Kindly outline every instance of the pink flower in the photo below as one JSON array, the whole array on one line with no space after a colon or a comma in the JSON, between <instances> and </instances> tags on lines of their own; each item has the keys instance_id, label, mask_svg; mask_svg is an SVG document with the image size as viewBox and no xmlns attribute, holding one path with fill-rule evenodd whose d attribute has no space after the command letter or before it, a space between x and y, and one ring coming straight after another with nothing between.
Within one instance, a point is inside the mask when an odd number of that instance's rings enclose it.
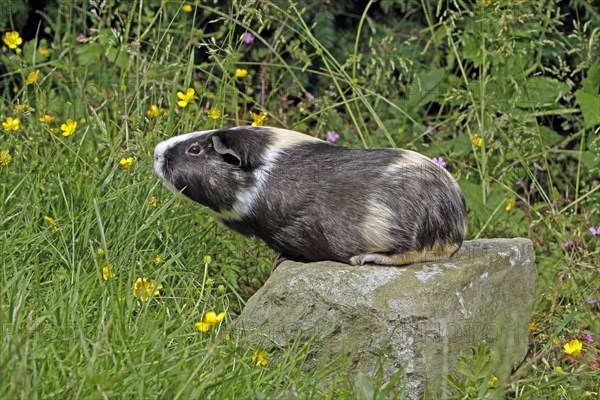
<instances>
[{"instance_id":1,"label":"pink flower","mask_svg":"<svg viewBox=\"0 0 600 400\"><path fill-rule=\"evenodd\" d=\"M588 297L586 300L587 304L588 304L592 305L597 303L597 300L591 297Z\"/></svg>"},{"instance_id":2,"label":"pink flower","mask_svg":"<svg viewBox=\"0 0 600 400\"><path fill-rule=\"evenodd\" d=\"M77 36L76 41L79 43L83 43L83 42L85 39L86 38L84 34L81 34Z\"/></svg>"},{"instance_id":3,"label":"pink flower","mask_svg":"<svg viewBox=\"0 0 600 400\"><path fill-rule=\"evenodd\" d=\"M252 44L254 40L254 36L250 32L246 32L243 38L244 43L248 45Z\"/></svg>"},{"instance_id":4,"label":"pink flower","mask_svg":"<svg viewBox=\"0 0 600 400\"><path fill-rule=\"evenodd\" d=\"M426 127L426 132L431 132L433 129L434 128L432 124L428 124Z\"/></svg>"},{"instance_id":5,"label":"pink flower","mask_svg":"<svg viewBox=\"0 0 600 400\"><path fill-rule=\"evenodd\" d=\"M327 131L327 140L332 143L335 143L340 137L340 135L336 132L333 130L329 130L331 131Z\"/></svg>"},{"instance_id":6,"label":"pink flower","mask_svg":"<svg viewBox=\"0 0 600 400\"><path fill-rule=\"evenodd\" d=\"M314 99L314 95L312 93L308 92L305 93L305 98L309 100L313 100Z\"/></svg>"},{"instance_id":7,"label":"pink flower","mask_svg":"<svg viewBox=\"0 0 600 400\"><path fill-rule=\"evenodd\" d=\"M437 157L432 158L432 161L437 164L441 166L442 167L446 167L447 164L446 163L443 157Z\"/></svg>"},{"instance_id":8,"label":"pink flower","mask_svg":"<svg viewBox=\"0 0 600 400\"><path fill-rule=\"evenodd\" d=\"M593 236L597 236L600 235L600 226L599 224L597 228L593 227L590 227L589 230L592 234Z\"/></svg>"}]
</instances>

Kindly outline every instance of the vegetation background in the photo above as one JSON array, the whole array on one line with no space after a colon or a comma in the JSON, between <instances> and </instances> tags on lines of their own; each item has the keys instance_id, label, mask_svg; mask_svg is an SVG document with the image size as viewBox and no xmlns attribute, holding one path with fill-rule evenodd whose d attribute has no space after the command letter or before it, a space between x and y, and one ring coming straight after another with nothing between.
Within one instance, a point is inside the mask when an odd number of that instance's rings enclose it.
<instances>
[{"instance_id":1,"label":"vegetation background","mask_svg":"<svg viewBox=\"0 0 600 400\"><path fill-rule=\"evenodd\" d=\"M598 396L600 377L599 259L600 73L600 13L587 1L464 0L299 1L48 0L44 2L0 1L0 120L0 398L197 398L367 398L402 397L401 389L381 384L380 378L346 373L342 359L307 372L301 369L311 344L276 350L256 348L236 340L227 330L229 323L268 276L275 255L262 244L229 232L198 206L173 197L152 174L152 150L157 141L185 132L254 123L286 127L352 147L401 147L417 150L441 162L459 180L469 207L469 238L528 236L535 246L539 271L528 358L511 376L496 376L489 352L482 347L466 354L458 373L449 380L452 398L578 398Z\"/></svg>"}]
</instances>

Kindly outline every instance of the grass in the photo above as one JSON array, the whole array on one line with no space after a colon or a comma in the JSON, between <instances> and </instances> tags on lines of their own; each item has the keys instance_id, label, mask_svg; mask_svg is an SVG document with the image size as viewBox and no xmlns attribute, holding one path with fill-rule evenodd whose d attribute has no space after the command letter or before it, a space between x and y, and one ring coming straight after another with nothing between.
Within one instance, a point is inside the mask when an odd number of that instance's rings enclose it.
<instances>
[{"instance_id":1,"label":"grass","mask_svg":"<svg viewBox=\"0 0 600 400\"><path fill-rule=\"evenodd\" d=\"M598 142L595 103L598 93L598 15L574 1L571 9L593 14L566 29L564 12L540 12L546 6L519 2L465 5L457 2L442 17L429 3L396 2L391 6L423 16L419 23L407 17L405 30L398 32L373 1L361 14L338 11L337 20L350 19L349 29L332 33L335 19L325 9L299 2L231 3L227 9L191 1L192 12L183 12L180 2L146 2L138 0L125 5L55 2L42 11L40 29L15 49L4 46L2 60L0 118L20 118L20 129L0 131L0 150L8 150L13 160L0 168L0 394L3 398L96 397L344 398L385 396L377 379L346 374L343 360L334 360L308 372L301 368L310 353L310 343L288 347L261 368L252 359L257 347L239 339L228 328L245 302L267 279L275 254L262 244L231 233L200 208L171 195L152 174L152 152L156 142L179 133L252 123L252 113L266 112L266 124L293 128L324 138L327 130L339 132L341 144L356 146L398 146L417 150L432 157L443 156L464 190L470 209L470 238L528 236L535 243L539 271L529 355L521 368L488 389L491 368L480 351L467 358L454 387L457 397L576 398L597 396L600 364L598 308L598 238L588 230L598 225ZM133 294L138 277L164 284L158 294L143 302ZM224 322L203 333L194 327L210 311L225 312ZM580 357L566 357L562 346L575 337L584 344ZM196 98L184 108L177 105L177 91L196 90ZM69 118L79 123L73 136L63 137L60 127ZM1 32L18 31L18 12L12 9L15 19ZM27 86L25 80L39 68L40 80ZM111 265L114 276L105 281L102 268ZM131 168L120 168L120 159L133 157ZM236 67L250 71L245 78L234 77ZM56 118L50 124L38 121L46 112ZM208 117L212 107L221 111L218 120ZM255 40L249 45L241 39L249 31ZM164 109L148 115L152 104Z\"/></svg>"}]
</instances>

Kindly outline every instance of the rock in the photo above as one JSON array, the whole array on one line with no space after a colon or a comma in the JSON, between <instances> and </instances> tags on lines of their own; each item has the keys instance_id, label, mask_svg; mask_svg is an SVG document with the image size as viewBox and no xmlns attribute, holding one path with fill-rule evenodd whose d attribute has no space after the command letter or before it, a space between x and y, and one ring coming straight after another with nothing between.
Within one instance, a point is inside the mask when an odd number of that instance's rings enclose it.
<instances>
[{"instance_id":1,"label":"rock","mask_svg":"<svg viewBox=\"0 0 600 400\"><path fill-rule=\"evenodd\" d=\"M244 335L256 333L284 348L297 339L314 340L311 347L314 362L346 355L355 363L353 367L373 376L381 365L384 381L403 369L406 378L404 389L410 398L419 398L425 391L439 394L444 386L444 377L453 371L458 354L470 354L471 349L484 340L499 358L497 376L506 375L524 359L527 351L529 322L536 279L535 255L530 239L517 238L467 241L456 255L446 262L430 262L401 267L367 265L355 266L331 262L302 263L287 261L279 266L265 284L247 303L235 325Z\"/></svg>"}]
</instances>

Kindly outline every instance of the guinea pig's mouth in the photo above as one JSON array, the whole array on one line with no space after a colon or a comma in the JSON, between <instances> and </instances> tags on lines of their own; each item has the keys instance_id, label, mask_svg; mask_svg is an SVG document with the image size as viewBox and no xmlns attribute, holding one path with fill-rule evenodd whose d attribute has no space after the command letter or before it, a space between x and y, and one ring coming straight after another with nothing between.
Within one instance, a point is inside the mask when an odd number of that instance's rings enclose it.
<instances>
[{"instance_id":1,"label":"guinea pig's mouth","mask_svg":"<svg viewBox=\"0 0 600 400\"><path fill-rule=\"evenodd\" d=\"M153 167L155 175L164 180L166 179L164 171L167 163L167 161L164 156L159 155L155 154L154 156L154 160Z\"/></svg>"},{"instance_id":2,"label":"guinea pig's mouth","mask_svg":"<svg viewBox=\"0 0 600 400\"><path fill-rule=\"evenodd\" d=\"M154 172L163 182L164 186L174 193L179 193L180 191L175 187L172 174L170 167L168 158L163 155L155 153L153 166Z\"/></svg>"},{"instance_id":3,"label":"guinea pig's mouth","mask_svg":"<svg viewBox=\"0 0 600 400\"><path fill-rule=\"evenodd\" d=\"M175 186L174 182L174 178L172 172L169 170L168 165L168 161L164 168L162 169L160 174L156 173L161 179L163 183L163 186L170 190L172 193L176 194L180 194L183 188L179 189Z\"/></svg>"}]
</instances>

